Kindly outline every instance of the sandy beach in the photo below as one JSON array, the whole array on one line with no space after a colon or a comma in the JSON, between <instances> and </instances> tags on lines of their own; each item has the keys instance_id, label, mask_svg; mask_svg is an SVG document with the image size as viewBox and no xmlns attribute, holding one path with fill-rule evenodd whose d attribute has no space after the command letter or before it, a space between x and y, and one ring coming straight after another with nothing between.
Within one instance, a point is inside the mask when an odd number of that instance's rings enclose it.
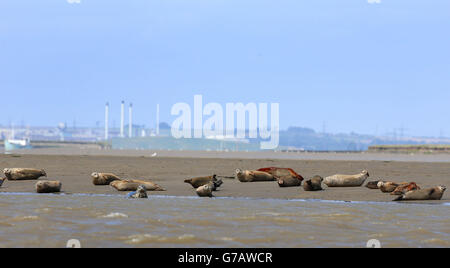
<instances>
[{"instance_id":1,"label":"sandy beach","mask_svg":"<svg viewBox=\"0 0 450 268\"><path fill-rule=\"evenodd\" d=\"M151 157L149 153L139 152L142 156L130 155L125 152L111 151L109 155L95 154L87 152L83 155L67 154L58 156L55 151L50 151L45 155L41 155L33 153L0 155L0 168L13 167L23 167L42 168L47 171L48 179L62 181L64 193L123 194L108 186L94 186L89 175L93 172L112 172L123 178L144 179L153 181L164 187L168 191L149 193L151 194L175 196L195 196L194 188L182 181L188 178L215 174L225 176L233 176L235 168L248 169L254 169L271 166L286 167L292 168L304 177L309 178L315 175L327 176L335 174L355 174L365 169L369 170L371 176L369 180L413 181L417 183L423 188L439 185L450 185L450 166L446 162L394 161L323 160L287 159L250 159L244 152L241 159L237 153L232 155L237 158L226 157L208 158L201 155L184 153L170 152L169 156L161 156L161 152L155 157ZM290 199L312 199L350 201L367 201L388 202L392 200L393 196L363 187L351 188L327 188L323 191L317 192L305 192L301 187L281 188L274 182L244 183L231 179L224 179L224 185L214 194L218 197L238 197L261 198ZM16 182L6 181L0 190L0 192L34 192L35 181L28 181ZM441 201L423 201L420 203L441 203L450 201L449 193L445 193ZM357 154L353 154L352 158L357 158Z\"/></svg>"}]
</instances>

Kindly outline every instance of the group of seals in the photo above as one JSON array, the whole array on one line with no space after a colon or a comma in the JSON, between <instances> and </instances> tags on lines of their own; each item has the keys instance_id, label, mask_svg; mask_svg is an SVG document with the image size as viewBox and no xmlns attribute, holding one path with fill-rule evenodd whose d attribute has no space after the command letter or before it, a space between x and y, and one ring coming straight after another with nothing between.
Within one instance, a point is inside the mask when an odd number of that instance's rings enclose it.
<instances>
[{"instance_id":1,"label":"group of seals","mask_svg":"<svg viewBox=\"0 0 450 268\"><path fill-rule=\"evenodd\" d=\"M102 185L108 185L115 189L119 191L133 191L126 196L129 198L148 198L147 191L167 191L157 184L149 181L138 180L134 179L120 179L117 175L110 173L103 173L95 172L91 174L93 184L97 186Z\"/></svg>"},{"instance_id":2,"label":"group of seals","mask_svg":"<svg viewBox=\"0 0 450 268\"><path fill-rule=\"evenodd\" d=\"M389 193L392 195L397 195L399 196L392 201L422 200L440 200L445 192L446 188L445 186L438 186L431 188L426 189L422 189L414 182L404 182L398 183L390 181L381 181L376 181L370 182L365 186L370 189L378 189L384 193Z\"/></svg>"},{"instance_id":3,"label":"group of seals","mask_svg":"<svg viewBox=\"0 0 450 268\"><path fill-rule=\"evenodd\" d=\"M0 178L0 188L5 180L13 181L36 180L42 177L47 177L47 173L43 169L25 168L6 168L2 171L5 175L5 178ZM39 181L35 184L35 189L37 193L57 193L61 192L62 184L60 181L43 180Z\"/></svg>"},{"instance_id":4,"label":"group of seals","mask_svg":"<svg viewBox=\"0 0 450 268\"><path fill-rule=\"evenodd\" d=\"M198 177L184 180L184 182L190 184L195 190L196 188L196 192L199 197L213 197L212 191L217 191L219 187L223 184L223 180L217 179L217 175L211 175L213 176Z\"/></svg>"},{"instance_id":5,"label":"group of seals","mask_svg":"<svg viewBox=\"0 0 450 268\"><path fill-rule=\"evenodd\" d=\"M139 186L143 186L146 190L147 191L165 191L165 189L158 185L152 182L148 181L137 180L131 179L125 179L123 180L116 180L110 183L110 186L114 188L119 191L137 191L137 190Z\"/></svg>"},{"instance_id":6,"label":"group of seals","mask_svg":"<svg viewBox=\"0 0 450 268\"><path fill-rule=\"evenodd\" d=\"M193 178L184 180L184 182L189 184L194 188L196 189L207 184L211 184L212 190L212 191L216 191L223 183L223 181L219 179L217 179L217 175L213 174L215 175L210 176L200 177Z\"/></svg>"},{"instance_id":7,"label":"group of seals","mask_svg":"<svg viewBox=\"0 0 450 268\"><path fill-rule=\"evenodd\" d=\"M422 200L441 200L446 188L445 186L437 186L435 187L426 189L416 190L409 191L399 196L395 199L393 201Z\"/></svg>"}]
</instances>

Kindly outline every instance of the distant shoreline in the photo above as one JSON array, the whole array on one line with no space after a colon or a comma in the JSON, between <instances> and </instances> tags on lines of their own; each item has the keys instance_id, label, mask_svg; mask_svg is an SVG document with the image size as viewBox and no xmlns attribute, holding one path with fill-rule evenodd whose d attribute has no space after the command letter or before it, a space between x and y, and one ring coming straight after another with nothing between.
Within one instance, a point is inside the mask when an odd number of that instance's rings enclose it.
<instances>
[{"instance_id":1,"label":"distant shoreline","mask_svg":"<svg viewBox=\"0 0 450 268\"><path fill-rule=\"evenodd\" d=\"M450 163L450 153L428 153L400 152L402 153L384 152L313 152L294 151L285 152L271 151L247 152L200 151L139 150L123 150L103 149L99 146L92 146L89 144L84 145L76 144L67 144L67 146L42 147L12 151L8 154L29 155L69 155L74 156L78 155L93 156L153 157L164 158L196 158L229 159L263 159L286 160L317 160L340 161L386 161L409 162L427 162ZM5 153L3 149L0 149L1 154Z\"/></svg>"}]
</instances>

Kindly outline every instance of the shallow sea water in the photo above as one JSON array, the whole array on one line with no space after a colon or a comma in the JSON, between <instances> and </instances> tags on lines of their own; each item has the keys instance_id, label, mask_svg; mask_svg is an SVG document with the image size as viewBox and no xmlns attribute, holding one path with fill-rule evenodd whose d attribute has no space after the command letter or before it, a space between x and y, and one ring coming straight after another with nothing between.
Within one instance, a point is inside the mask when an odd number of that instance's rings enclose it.
<instances>
[{"instance_id":1,"label":"shallow sea water","mask_svg":"<svg viewBox=\"0 0 450 268\"><path fill-rule=\"evenodd\" d=\"M119 195L95 195L79 194L43 195L23 193L0 193L0 247L65 247L69 239L78 239L83 247L365 247L369 239L378 239L383 247L450 247L450 203L440 204L387 203L373 202L341 202L337 201L234 198L212 198L152 196L148 199L132 200Z\"/></svg>"}]
</instances>

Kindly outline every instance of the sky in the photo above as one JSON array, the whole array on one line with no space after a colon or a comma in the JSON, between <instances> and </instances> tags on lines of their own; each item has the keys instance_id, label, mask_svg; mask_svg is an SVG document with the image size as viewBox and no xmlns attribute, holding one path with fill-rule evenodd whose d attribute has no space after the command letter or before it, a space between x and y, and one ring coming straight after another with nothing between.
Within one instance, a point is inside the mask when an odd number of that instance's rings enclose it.
<instances>
[{"instance_id":1,"label":"sky","mask_svg":"<svg viewBox=\"0 0 450 268\"><path fill-rule=\"evenodd\" d=\"M450 136L449 116L450 112L450 1L379 0L131 0L0 0L0 87L1 101L0 124L11 125L56 126L59 122L80 126L103 125L105 102L111 103L111 124L118 126L120 119L120 101L134 104L134 123L155 126L156 103L161 107L161 121L172 122L176 118L170 114L172 106L179 102L193 104L194 95L201 94L204 102L230 103L280 103L280 127L301 126L332 133L352 132L382 135L400 128L409 136Z\"/></svg>"}]
</instances>

